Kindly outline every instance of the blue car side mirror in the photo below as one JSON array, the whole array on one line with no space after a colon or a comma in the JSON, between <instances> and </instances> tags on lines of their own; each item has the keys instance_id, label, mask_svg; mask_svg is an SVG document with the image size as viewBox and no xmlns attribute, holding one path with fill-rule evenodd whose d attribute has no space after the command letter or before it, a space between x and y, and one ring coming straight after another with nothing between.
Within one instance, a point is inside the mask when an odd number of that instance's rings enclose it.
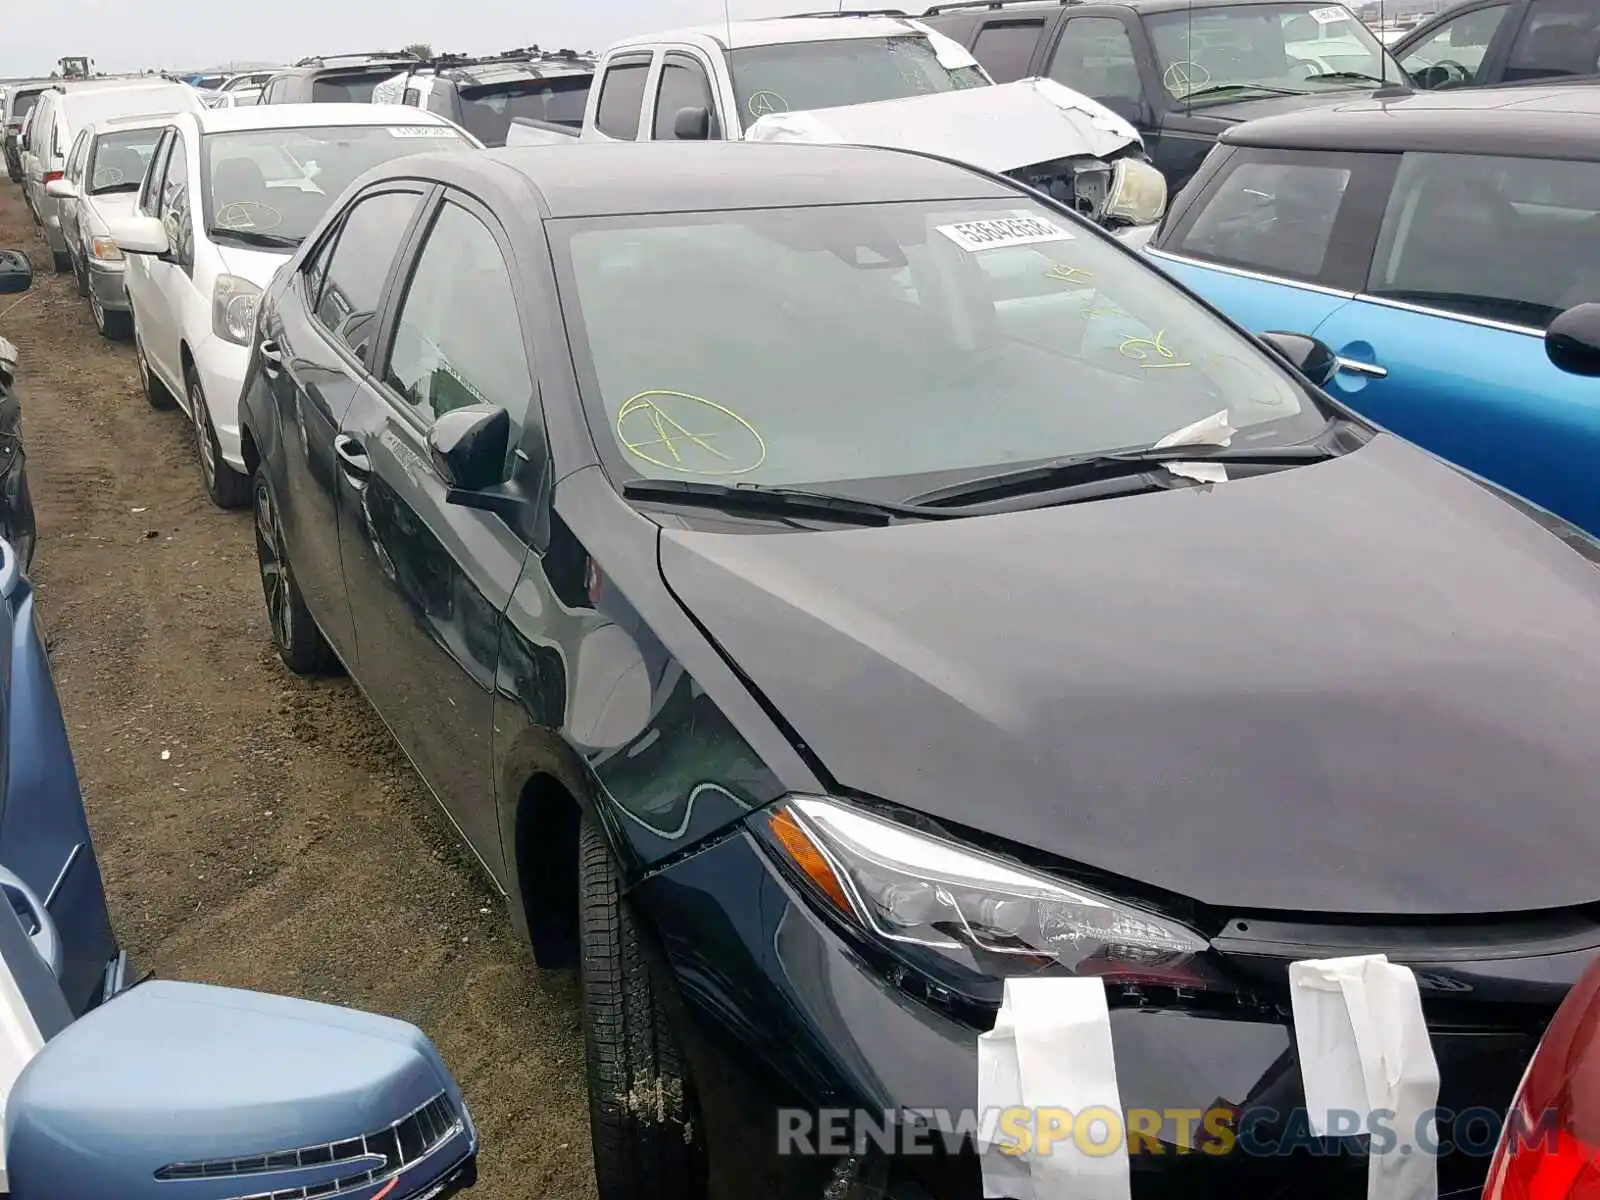
<instances>
[{"instance_id":1,"label":"blue car side mirror","mask_svg":"<svg viewBox=\"0 0 1600 1200\"><path fill-rule=\"evenodd\" d=\"M56 1034L21 1072L5 1107L5 1166L11 1200L221 1200L243 1196L301 1197L336 1196L341 1200L417 1200L447 1196L475 1182L477 1135L458 1089L427 1036L399 1020L311 1002L197 984L157 981L133 987Z\"/></svg>"},{"instance_id":2,"label":"blue car side mirror","mask_svg":"<svg viewBox=\"0 0 1600 1200\"><path fill-rule=\"evenodd\" d=\"M1567 310L1555 318L1548 327L1545 337L1546 352L1552 363L1560 369L1572 374L1590 377L1600 376L1600 303L1586 303Z\"/></svg>"}]
</instances>

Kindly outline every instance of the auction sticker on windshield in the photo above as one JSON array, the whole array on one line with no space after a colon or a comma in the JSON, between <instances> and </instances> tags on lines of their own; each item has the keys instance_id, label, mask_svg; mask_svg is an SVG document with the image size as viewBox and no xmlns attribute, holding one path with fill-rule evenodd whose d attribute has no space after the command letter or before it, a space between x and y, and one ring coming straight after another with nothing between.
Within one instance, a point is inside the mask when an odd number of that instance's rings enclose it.
<instances>
[{"instance_id":1,"label":"auction sticker on windshield","mask_svg":"<svg viewBox=\"0 0 1600 1200\"><path fill-rule=\"evenodd\" d=\"M1339 22L1346 19L1350 15L1345 8L1338 6L1331 6L1311 10L1309 15L1320 24L1330 24Z\"/></svg>"},{"instance_id":2,"label":"auction sticker on windshield","mask_svg":"<svg viewBox=\"0 0 1600 1200\"><path fill-rule=\"evenodd\" d=\"M936 230L969 252L1066 240L1072 240L1073 235L1065 229L1045 219L1025 214L1019 214L1011 217L980 220L937 226Z\"/></svg>"},{"instance_id":3,"label":"auction sticker on windshield","mask_svg":"<svg viewBox=\"0 0 1600 1200\"><path fill-rule=\"evenodd\" d=\"M452 138L456 136L455 131L447 126L412 126L408 127L388 127L390 135L398 138Z\"/></svg>"}]
</instances>

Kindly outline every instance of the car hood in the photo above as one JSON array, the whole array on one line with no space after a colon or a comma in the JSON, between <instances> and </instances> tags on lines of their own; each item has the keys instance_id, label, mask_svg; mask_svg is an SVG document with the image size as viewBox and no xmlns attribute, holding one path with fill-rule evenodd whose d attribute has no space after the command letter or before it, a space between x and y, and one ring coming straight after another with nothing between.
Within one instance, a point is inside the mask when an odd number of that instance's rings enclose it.
<instances>
[{"instance_id":1,"label":"car hood","mask_svg":"<svg viewBox=\"0 0 1600 1200\"><path fill-rule=\"evenodd\" d=\"M274 251L230 246L218 246L218 253L227 272L249 280L265 291L277 270L291 259L293 250Z\"/></svg>"},{"instance_id":2,"label":"car hood","mask_svg":"<svg viewBox=\"0 0 1600 1200\"><path fill-rule=\"evenodd\" d=\"M938 154L998 173L1075 156L1113 157L1131 146L1143 146L1131 123L1099 103L1050 80L1028 79L1005 84L871 103L762 116L746 130L745 140L871 145Z\"/></svg>"},{"instance_id":3,"label":"car hood","mask_svg":"<svg viewBox=\"0 0 1600 1200\"><path fill-rule=\"evenodd\" d=\"M1346 103L1354 99L1363 99L1371 93L1359 88L1342 88L1337 90L1312 94L1285 96L1267 95L1220 103L1204 104L1193 109L1194 115L1217 118L1231 123L1245 122L1265 117Z\"/></svg>"},{"instance_id":4,"label":"car hood","mask_svg":"<svg viewBox=\"0 0 1600 1200\"><path fill-rule=\"evenodd\" d=\"M1600 899L1600 825L1594 820L1600 751L1600 569L1489 490L1411 446L1383 434L1344 458L1226 484L945 522L767 536L664 529L660 563L667 584L845 792L872 795L1060 857L1225 908L1418 915L1489 913L1576 905Z\"/></svg>"},{"instance_id":5,"label":"car hood","mask_svg":"<svg viewBox=\"0 0 1600 1200\"><path fill-rule=\"evenodd\" d=\"M103 236L108 233L108 221L135 216L138 197L136 192L122 193L106 193L89 197L84 207L92 230L95 234Z\"/></svg>"}]
</instances>

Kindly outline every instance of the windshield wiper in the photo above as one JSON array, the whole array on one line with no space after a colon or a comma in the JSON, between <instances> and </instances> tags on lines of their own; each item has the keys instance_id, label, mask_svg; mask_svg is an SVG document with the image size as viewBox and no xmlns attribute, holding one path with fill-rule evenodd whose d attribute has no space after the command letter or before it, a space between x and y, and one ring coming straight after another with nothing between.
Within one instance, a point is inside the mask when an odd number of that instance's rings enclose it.
<instances>
[{"instance_id":1,"label":"windshield wiper","mask_svg":"<svg viewBox=\"0 0 1600 1200\"><path fill-rule=\"evenodd\" d=\"M282 248L293 249L298 247L304 239L289 236L254 230L230 229L208 229L209 234L214 240L233 239L246 245L267 248Z\"/></svg>"},{"instance_id":2,"label":"windshield wiper","mask_svg":"<svg viewBox=\"0 0 1600 1200\"><path fill-rule=\"evenodd\" d=\"M1283 96L1297 96L1307 94L1302 91L1255 83L1227 83L1209 85L1189 92L1181 99L1187 101L1199 98L1217 96L1230 93L1244 91Z\"/></svg>"},{"instance_id":3,"label":"windshield wiper","mask_svg":"<svg viewBox=\"0 0 1600 1200\"><path fill-rule=\"evenodd\" d=\"M91 196L137 192L141 186L140 180L91 188L89 192Z\"/></svg>"},{"instance_id":4,"label":"windshield wiper","mask_svg":"<svg viewBox=\"0 0 1600 1200\"><path fill-rule=\"evenodd\" d=\"M916 505L875 501L857 497L802 489L750 483L727 484L711 482L639 478L625 482L622 489L625 498L798 518L808 518L852 524L883 526L899 519L939 519L964 515L940 509L924 509Z\"/></svg>"},{"instance_id":5,"label":"windshield wiper","mask_svg":"<svg viewBox=\"0 0 1600 1200\"><path fill-rule=\"evenodd\" d=\"M1197 444L1147 448L1070 457L1027 468L971 479L907 499L906 504L917 509L981 504L1017 496L1100 484L1110 480L1144 474L1167 463L1227 463L1256 466L1289 466L1321 461L1337 456L1338 452L1319 442L1250 448Z\"/></svg>"},{"instance_id":6,"label":"windshield wiper","mask_svg":"<svg viewBox=\"0 0 1600 1200\"><path fill-rule=\"evenodd\" d=\"M1398 80L1393 81L1359 72L1343 71L1334 71L1315 74L1304 77L1307 81L1328 80L1343 80L1378 83L1379 84L1398 83Z\"/></svg>"}]
</instances>

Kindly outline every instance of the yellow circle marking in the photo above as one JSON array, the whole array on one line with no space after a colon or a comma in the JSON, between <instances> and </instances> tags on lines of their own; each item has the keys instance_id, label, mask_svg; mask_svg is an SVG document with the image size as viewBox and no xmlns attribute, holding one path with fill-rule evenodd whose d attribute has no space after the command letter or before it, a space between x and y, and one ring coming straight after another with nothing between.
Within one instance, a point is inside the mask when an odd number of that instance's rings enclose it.
<instances>
[{"instance_id":1,"label":"yellow circle marking","mask_svg":"<svg viewBox=\"0 0 1600 1200\"><path fill-rule=\"evenodd\" d=\"M710 476L742 475L757 470L765 461L767 448L758 430L747 420L729 408L695 395L666 389L648 389L631 397L621 406L616 419L616 434L619 444L629 453L651 464L677 473ZM657 403L658 397L669 397L708 409L725 417L747 432L754 441L757 453L755 461L743 466L701 467L685 465L684 452L693 447L726 463L737 461L710 443L719 433L693 432ZM647 420L654 437L641 440L629 437L624 427L630 417Z\"/></svg>"},{"instance_id":2,"label":"yellow circle marking","mask_svg":"<svg viewBox=\"0 0 1600 1200\"><path fill-rule=\"evenodd\" d=\"M789 112L790 108L785 98L779 94L768 90L761 90L752 94L747 101L747 108L751 116L758 118L765 115Z\"/></svg>"}]
</instances>

